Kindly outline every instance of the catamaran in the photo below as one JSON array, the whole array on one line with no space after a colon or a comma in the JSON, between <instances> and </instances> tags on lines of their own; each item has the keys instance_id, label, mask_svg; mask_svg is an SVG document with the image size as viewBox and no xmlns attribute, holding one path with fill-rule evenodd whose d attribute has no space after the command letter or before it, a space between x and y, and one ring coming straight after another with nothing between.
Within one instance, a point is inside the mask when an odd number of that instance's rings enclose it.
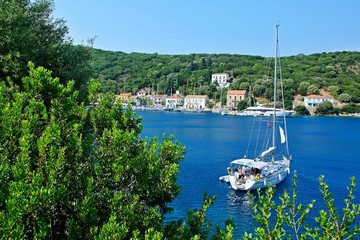
<instances>
[{"instance_id":1,"label":"catamaran","mask_svg":"<svg viewBox=\"0 0 360 240\"><path fill-rule=\"evenodd\" d=\"M271 114L268 114L270 118L269 121L265 121L264 118L254 118L254 121L258 121L260 125L255 135L259 137L262 129L263 129L264 135L261 139L257 139L255 145L261 145L261 149L253 151L256 153L251 157L247 157L247 154L242 158L231 161L230 165L227 169L227 175L221 176L219 180L230 183L231 187L236 190L242 190L244 191L267 187L270 184L274 185L278 184L284 180L290 172L291 155L289 151L287 136L286 116L285 112L279 114L279 109L276 108L278 83L280 83L281 97L282 109L285 109L282 78L281 71L279 54L278 33L279 25L276 25L275 57L274 76L274 106ZM264 144L257 144L262 140ZM249 147L246 152L249 153Z\"/></svg>"}]
</instances>

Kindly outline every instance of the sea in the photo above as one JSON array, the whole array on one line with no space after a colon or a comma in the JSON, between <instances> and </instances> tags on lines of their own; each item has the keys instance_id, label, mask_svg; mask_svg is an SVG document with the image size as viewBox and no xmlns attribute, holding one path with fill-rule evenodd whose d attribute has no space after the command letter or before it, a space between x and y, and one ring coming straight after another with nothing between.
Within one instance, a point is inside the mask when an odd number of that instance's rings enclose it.
<instances>
[{"instance_id":1,"label":"sea","mask_svg":"<svg viewBox=\"0 0 360 240\"><path fill-rule=\"evenodd\" d=\"M157 137L161 138L164 133L168 136L173 135L174 139L186 147L185 159L180 163L180 171L177 182L181 187L181 194L169 205L175 210L170 214L166 216L166 221L186 219L188 210L201 209L205 192L211 196L217 195L217 199L207 212L207 220L212 222L212 232L217 224L224 229L224 224L227 219L231 218L236 225L234 234L237 239L242 238L244 232L251 233L258 225L253 217L251 201L247 193L232 190L229 184L219 181L219 177L227 174L226 169L232 160L243 157L248 145L249 136L255 117L233 116L214 114L150 111L136 111L137 116L141 117L143 126L142 137ZM360 182L360 117L330 117L308 116L287 117L288 137L289 148L292 154L291 173L283 182L277 185L275 197L277 202L284 190L291 191L294 171L296 170L298 203L306 204L315 199L316 203L309 213L306 222L311 225L317 224L313 219L318 216L321 209L325 209L319 186L319 177L323 175L325 181L329 186L338 214L343 215L344 200L348 194L347 188L350 183L350 177L354 176ZM360 194L359 184L357 182L354 202L359 204Z\"/></svg>"}]
</instances>

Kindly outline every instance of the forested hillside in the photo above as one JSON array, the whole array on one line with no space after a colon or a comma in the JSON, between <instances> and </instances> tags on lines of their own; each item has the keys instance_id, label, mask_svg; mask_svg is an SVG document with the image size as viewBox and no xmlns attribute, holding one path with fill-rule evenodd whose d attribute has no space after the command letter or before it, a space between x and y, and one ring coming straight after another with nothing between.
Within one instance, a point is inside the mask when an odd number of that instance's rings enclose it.
<instances>
[{"instance_id":1,"label":"forested hillside","mask_svg":"<svg viewBox=\"0 0 360 240\"><path fill-rule=\"evenodd\" d=\"M168 55L137 53L114 52L94 49L93 56L95 76L102 84L102 91L110 91L115 93L126 92L135 92L144 87L152 87L160 93L169 94L177 90L184 94L206 94L211 98L215 98L218 90L210 84L212 73L226 72L230 74L233 82L230 89L247 89L251 86L254 97L272 98L272 78L273 58L267 58L259 56L228 54L201 54L179 55ZM297 94L305 95L312 93L319 93L319 89L324 89L336 98L343 102L360 102L360 52L334 52L308 55L299 55L281 58L282 71L285 82L285 93L288 101L292 101Z\"/></svg>"}]
</instances>

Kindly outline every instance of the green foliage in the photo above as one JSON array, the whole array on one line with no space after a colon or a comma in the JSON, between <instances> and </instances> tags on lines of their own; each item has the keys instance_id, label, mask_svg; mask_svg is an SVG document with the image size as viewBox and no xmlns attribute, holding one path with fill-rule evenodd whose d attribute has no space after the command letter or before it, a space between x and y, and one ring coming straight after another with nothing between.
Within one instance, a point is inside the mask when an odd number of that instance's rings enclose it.
<instances>
[{"instance_id":1,"label":"green foliage","mask_svg":"<svg viewBox=\"0 0 360 240\"><path fill-rule=\"evenodd\" d=\"M309 85L307 89L307 94L319 94L319 90L317 86L313 85Z\"/></svg>"},{"instance_id":2,"label":"green foliage","mask_svg":"<svg viewBox=\"0 0 360 240\"><path fill-rule=\"evenodd\" d=\"M338 114L339 112L339 110L334 108L331 102L326 101L321 103L320 103L315 112L315 114L320 115L327 115Z\"/></svg>"},{"instance_id":3,"label":"green foliage","mask_svg":"<svg viewBox=\"0 0 360 240\"><path fill-rule=\"evenodd\" d=\"M330 86L326 89L331 93L332 96L337 97L340 90L341 89L337 86Z\"/></svg>"},{"instance_id":4,"label":"green foliage","mask_svg":"<svg viewBox=\"0 0 360 240\"><path fill-rule=\"evenodd\" d=\"M346 105L341 108L341 112L346 113L360 113L360 105L356 105L355 103L350 103Z\"/></svg>"},{"instance_id":5,"label":"green foliage","mask_svg":"<svg viewBox=\"0 0 360 240\"><path fill-rule=\"evenodd\" d=\"M310 85L310 83L306 82L301 82L299 86L298 93L302 95L307 95L308 93L308 89Z\"/></svg>"},{"instance_id":6,"label":"green foliage","mask_svg":"<svg viewBox=\"0 0 360 240\"><path fill-rule=\"evenodd\" d=\"M248 106L248 101L244 100L240 100L237 105L237 110L242 110L247 108Z\"/></svg>"},{"instance_id":7,"label":"green foliage","mask_svg":"<svg viewBox=\"0 0 360 240\"><path fill-rule=\"evenodd\" d=\"M22 77L27 75L27 64L30 60L37 66L42 66L52 71L53 76L59 77L61 83L66 85L69 81L74 80L74 89L81 91L78 97L83 99L86 94L86 84L91 74L90 63L91 49L83 46L76 46L72 45L72 41L67 35L69 30L65 25L65 21L60 19L54 19L52 15L54 4L52 0L39 0L35 1L23 0L9 0L0 2L0 27L1 31L0 42L0 80L4 81L7 77L11 77L14 83L20 85Z\"/></svg>"},{"instance_id":8,"label":"green foliage","mask_svg":"<svg viewBox=\"0 0 360 240\"><path fill-rule=\"evenodd\" d=\"M272 81L270 76L273 70L268 65L274 59L255 56L220 54L163 55L155 54L113 52L100 50L94 50L94 59L97 63L95 70L96 79L102 83L102 91L109 90L115 92L130 92L134 93L138 90L145 87L151 87L160 93L169 94L173 91L178 90L184 95L197 93L206 94L211 98L216 98L221 92L210 88L211 73L228 72L233 82L229 89L247 89L251 86L254 96L271 99L272 95ZM327 88L333 92L341 93L345 92L351 95L354 102L360 102L360 74L359 70L360 52L336 52L332 53L313 54L308 56L300 55L281 58L283 74L285 97L288 102L287 106L291 106L291 102L296 94L306 95L310 93L318 93L320 89ZM337 89L333 89L334 85Z\"/></svg>"},{"instance_id":9,"label":"green foliage","mask_svg":"<svg viewBox=\"0 0 360 240\"><path fill-rule=\"evenodd\" d=\"M74 82L70 81L66 86L61 84L58 78L51 78L51 72L41 67L37 68L30 62L29 67L29 76L23 78L21 91L15 86L9 89L4 82L0 83L0 168L0 235L6 238L20 239L27 238L113 239L133 237L139 239L156 237L161 238L163 215L172 210L166 206L178 195L180 188L176 183L176 177L179 171L179 163L184 157L184 148L171 137L164 136L160 142L157 138L149 139L141 139L140 134L142 128L140 120L130 109L123 110L121 104L117 104L111 94L103 95L96 94L97 85L93 82L89 86L91 93L88 98L93 104L86 108L76 100L78 92L73 90Z\"/></svg>"},{"instance_id":10,"label":"green foliage","mask_svg":"<svg viewBox=\"0 0 360 240\"><path fill-rule=\"evenodd\" d=\"M301 115L310 115L310 113L306 108L305 106L301 105L297 106L293 109L296 111L296 114Z\"/></svg>"},{"instance_id":11,"label":"green foliage","mask_svg":"<svg viewBox=\"0 0 360 240\"><path fill-rule=\"evenodd\" d=\"M351 239L359 235L359 222L354 221L360 214L360 204L353 203L354 198L354 194L356 181L354 177L351 178L351 182L348 188L349 193L345 201L345 206L343 209L343 215L341 216L339 215L334 203L334 199L332 198L332 194L329 190L329 186L324 182L324 176L320 176L319 179L320 185L320 189L322 196L325 201L326 209L320 211L319 216L315 218L316 221L320 226L312 228L309 226L306 227L306 230L309 236L314 239Z\"/></svg>"},{"instance_id":12,"label":"green foliage","mask_svg":"<svg viewBox=\"0 0 360 240\"><path fill-rule=\"evenodd\" d=\"M323 198L325 202L326 209L321 210L315 220L319 226L311 226L306 223L307 214L311 211L315 203L315 199L306 204L298 203L297 180L296 172L294 172L292 190L291 195L285 190L279 198L280 202L276 203L274 198L275 186L269 186L264 193L259 190L257 192L257 198L249 192L253 204L254 217L261 227L255 228L254 233L257 237L253 236L253 233L244 233L244 239L352 239L358 236L359 232L359 223L357 219L360 215L360 204L353 203L356 180L353 176L351 182L348 188L349 193L345 201L345 205L342 216L339 215L335 205L329 187L324 181L324 176L319 177L320 189Z\"/></svg>"},{"instance_id":13,"label":"green foliage","mask_svg":"<svg viewBox=\"0 0 360 240\"><path fill-rule=\"evenodd\" d=\"M261 239L282 239L285 234L284 225L286 220L284 216L283 209L281 206L276 206L274 199L275 186L270 186L266 189L265 194L261 194L261 190L259 188L257 191L257 200L254 195L249 194L250 197L253 203L253 211L255 220L259 223L260 227L254 229L256 235ZM252 235L245 233L244 239L252 239ZM273 215L275 211L275 217ZM258 202L255 204L256 200Z\"/></svg>"},{"instance_id":14,"label":"green foliage","mask_svg":"<svg viewBox=\"0 0 360 240\"><path fill-rule=\"evenodd\" d=\"M338 100L342 102L347 103L351 101L351 97L350 95L346 93L343 93L339 95Z\"/></svg>"},{"instance_id":15,"label":"green foliage","mask_svg":"<svg viewBox=\"0 0 360 240\"><path fill-rule=\"evenodd\" d=\"M180 239L184 240L191 239L209 239L210 237L211 222L208 222L206 218L206 212L209 207L215 202L216 196L208 196L205 192L204 197L204 202L200 210L189 210L187 216L186 222L179 220L170 222L165 228L165 238L170 239ZM223 230L218 226L216 226L216 231L211 237L211 239L226 239L230 240L234 239L233 234L235 228L235 224L230 219L225 222L225 230Z\"/></svg>"}]
</instances>

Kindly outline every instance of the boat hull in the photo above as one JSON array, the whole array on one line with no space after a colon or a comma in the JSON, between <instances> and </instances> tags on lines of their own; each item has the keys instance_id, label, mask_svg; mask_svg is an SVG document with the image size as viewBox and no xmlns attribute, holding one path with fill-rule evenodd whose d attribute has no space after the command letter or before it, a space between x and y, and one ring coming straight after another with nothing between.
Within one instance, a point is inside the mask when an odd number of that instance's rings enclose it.
<instances>
[{"instance_id":1,"label":"boat hull","mask_svg":"<svg viewBox=\"0 0 360 240\"><path fill-rule=\"evenodd\" d=\"M267 117L272 116L274 115L274 111L273 108L265 107L250 107L240 112L238 115L243 116L262 116ZM276 109L276 116L279 117L285 117L290 116L295 114L295 111L291 110Z\"/></svg>"},{"instance_id":2,"label":"boat hull","mask_svg":"<svg viewBox=\"0 0 360 240\"><path fill-rule=\"evenodd\" d=\"M229 183L234 190L238 190L243 191L253 190L261 188L265 188L269 186L270 185L276 185L282 182L287 176L290 172L290 160L282 160L281 163L282 166L276 171L266 176L262 176L258 179L256 179L255 175L248 175L246 181L239 183L236 178L236 175L232 174L227 175L223 176L220 177L219 180Z\"/></svg>"}]
</instances>

